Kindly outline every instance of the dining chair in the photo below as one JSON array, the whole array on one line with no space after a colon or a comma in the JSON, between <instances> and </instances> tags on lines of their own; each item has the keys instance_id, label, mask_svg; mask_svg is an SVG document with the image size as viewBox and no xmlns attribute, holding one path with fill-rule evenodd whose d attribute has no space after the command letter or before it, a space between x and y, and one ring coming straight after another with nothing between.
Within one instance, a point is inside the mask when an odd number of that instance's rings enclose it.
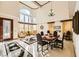
<instances>
[{"instance_id":1,"label":"dining chair","mask_svg":"<svg viewBox=\"0 0 79 59\"><path fill-rule=\"evenodd\" d=\"M71 31L67 31L65 37L66 40L72 40L72 32Z\"/></svg>"},{"instance_id":2,"label":"dining chair","mask_svg":"<svg viewBox=\"0 0 79 59\"><path fill-rule=\"evenodd\" d=\"M21 50L20 55L19 53L18 57L23 57L24 55L24 50Z\"/></svg>"},{"instance_id":3,"label":"dining chair","mask_svg":"<svg viewBox=\"0 0 79 59\"><path fill-rule=\"evenodd\" d=\"M44 57L47 53L44 52L47 50L48 50L48 42L44 41L43 40L42 36L38 33L37 35L36 33L37 39L37 51L40 52L39 49L40 49L39 46L40 44L41 48L42 54ZM46 44L47 46L47 48L45 50L44 47Z\"/></svg>"},{"instance_id":4,"label":"dining chair","mask_svg":"<svg viewBox=\"0 0 79 59\"><path fill-rule=\"evenodd\" d=\"M53 36L54 37L52 41L51 42L51 49L55 48L59 48L63 49L63 40L64 40L63 36L61 40L59 40L59 37L57 31L54 31Z\"/></svg>"},{"instance_id":5,"label":"dining chair","mask_svg":"<svg viewBox=\"0 0 79 59\"><path fill-rule=\"evenodd\" d=\"M64 43L64 37L62 36L61 40L57 38L55 41L54 47L56 48L60 48L63 49Z\"/></svg>"},{"instance_id":6,"label":"dining chair","mask_svg":"<svg viewBox=\"0 0 79 59\"><path fill-rule=\"evenodd\" d=\"M41 30L41 36L45 35L44 34L43 30L42 32Z\"/></svg>"}]
</instances>

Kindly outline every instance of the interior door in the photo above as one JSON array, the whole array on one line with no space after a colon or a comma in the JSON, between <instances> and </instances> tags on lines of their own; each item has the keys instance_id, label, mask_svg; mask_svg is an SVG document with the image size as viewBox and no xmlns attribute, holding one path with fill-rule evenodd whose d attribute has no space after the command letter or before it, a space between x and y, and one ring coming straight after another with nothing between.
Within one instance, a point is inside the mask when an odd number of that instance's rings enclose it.
<instances>
[{"instance_id":1,"label":"interior door","mask_svg":"<svg viewBox=\"0 0 79 59\"><path fill-rule=\"evenodd\" d=\"M3 19L3 40L12 39L13 37L13 28L12 21L10 20Z\"/></svg>"},{"instance_id":2,"label":"interior door","mask_svg":"<svg viewBox=\"0 0 79 59\"><path fill-rule=\"evenodd\" d=\"M7 39L11 37L11 21L7 20L3 20L3 39Z\"/></svg>"}]
</instances>

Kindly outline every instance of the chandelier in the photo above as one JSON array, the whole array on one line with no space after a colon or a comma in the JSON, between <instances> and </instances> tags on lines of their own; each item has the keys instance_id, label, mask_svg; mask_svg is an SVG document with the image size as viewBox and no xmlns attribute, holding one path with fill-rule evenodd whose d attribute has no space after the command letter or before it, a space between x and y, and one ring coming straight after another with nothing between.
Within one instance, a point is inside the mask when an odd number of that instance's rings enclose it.
<instances>
[{"instance_id":1,"label":"chandelier","mask_svg":"<svg viewBox=\"0 0 79 59\"><path fill-rule=\"evenodd\" d=\"M51 8L49 12L48 16L54 16L55 15L52 8L52 0L51 2Z\"/></svg>"}]
</instances>

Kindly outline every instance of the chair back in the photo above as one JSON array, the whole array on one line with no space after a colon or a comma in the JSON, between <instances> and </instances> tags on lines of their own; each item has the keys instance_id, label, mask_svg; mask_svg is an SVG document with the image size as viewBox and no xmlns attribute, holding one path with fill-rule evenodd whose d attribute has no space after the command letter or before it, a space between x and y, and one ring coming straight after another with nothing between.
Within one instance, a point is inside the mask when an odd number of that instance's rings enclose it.
<instances>
[{"instance_id":1,"label":"chair back","mask_svg":"<svg viewBox=\"0 0 79 59\"><path fill-rule=\"evenodd\" d=\"M57 31L54 31L53 36L55 37L59 36L58 35Z\"/></svg>"},{"instance_id":2,"label":"chair back","mask_svg":"<svg viewBox=\"0 0 79 59\"><path fill-rule=\"evenodd\" d=\"M71 35L71 33L72 32L68 31L67 30L66 35Z\"/></svg>"},{"instance_id":3,"label":"chair back","mask_svg":"<svg viewBox=\"0 0 79 59\"><path fill-rule=\"evenodd\" d=\"M24 55L24 50L21 50L20 55L19 53L18 57L23 57Z\"/></svg>"},{"instance_id":4,"label":"chair back","mask_svg":"<svg viewBox=\"0 0 79 59\"><path fill-rule=\"evenodd\" d=\"M64 39L68 40L72 40L72 32L71 31L67 31L66 34L66 38Z\"/></svg>"},{"instance_id":5,"label":"chair back","mask_svg":"<svg viewBox=\"0 0 79 59\"><path fill-rule=\"evenodd\" d=\"M40 45L42 42L42 37L39 33L35 35L37 36L37 41Z\"/></svg>"},{"instance_id":6,"label":"chair back","mask_svg":"<svg viewBox=\"0 0 79 59\"><path fill-rule=\"evenodd\" d=\"M41 30L41 36L45 35L44 34L43 30L42 32Z\"/></svg>"},{"instance_id":7,"label":"chair back","mask_svg":"<svg viewBox=\"0 0 79 59\"><path fill-rule=\"evenodd\" d=\"M65 40L64 36L65 34L63 32L62 40L61 40L64 45L64 38Z\"/></svg>"}]
</instances>

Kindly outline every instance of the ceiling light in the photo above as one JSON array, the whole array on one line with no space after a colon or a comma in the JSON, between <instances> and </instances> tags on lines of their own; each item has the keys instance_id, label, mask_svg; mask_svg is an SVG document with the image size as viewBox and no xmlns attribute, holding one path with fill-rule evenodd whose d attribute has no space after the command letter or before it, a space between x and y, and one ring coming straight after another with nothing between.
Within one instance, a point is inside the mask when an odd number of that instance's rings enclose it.
<instances>
[{"instance_id":1,"label":"ceiling light","mask_svg":"<svg viewBox=\"0 0 79 59\"><path fill-rule=\"evenodd\" d=\"M54 16L55 15L52 8L52 1L51 3L51 8L49 12L48 16Z\"/></svg>"}]
</instances>

